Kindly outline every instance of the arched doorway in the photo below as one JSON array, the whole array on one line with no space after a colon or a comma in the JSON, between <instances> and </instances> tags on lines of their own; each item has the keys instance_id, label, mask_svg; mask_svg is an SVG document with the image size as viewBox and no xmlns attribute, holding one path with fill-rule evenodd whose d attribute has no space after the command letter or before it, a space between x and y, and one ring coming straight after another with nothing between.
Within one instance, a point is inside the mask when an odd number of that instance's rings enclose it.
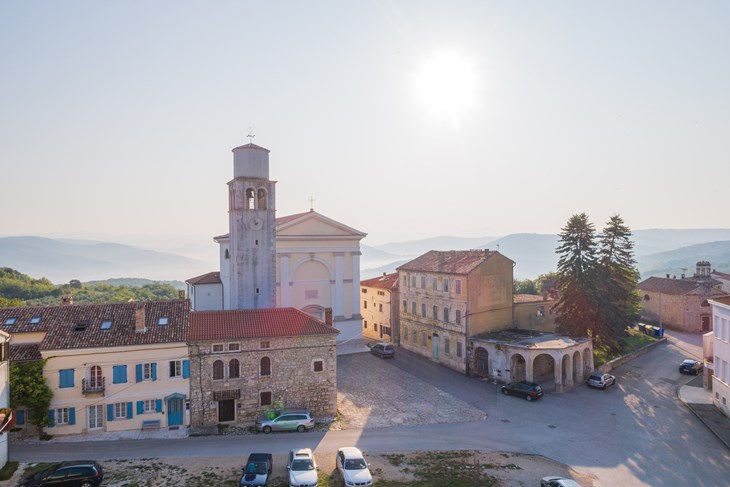
<instances>
[{"instance_id":1,"label":"arched doorway","mask_svg":"<svg viewBox=\"0 0 730 487\"><path fill-rule=\"evenodd\" d=\"M489 355L487 350L481 347L478 347L475 352L475 373L477 377L488 378L489 376L488 361Z\"/></svg>"},{"instance_id":2,"label":"arched doorway","mask_svg":"<svg viewBox=\"0 0 730 487\"><path fill-rule=\"evenodd\" d=\"M568 383L572 382L571 360L571 356L569 354L565 354L562 358L561 363L561 383L564 385L568 385Z\"/></svg>"},{"instance_id":3,"label":"arched doorway","mask_svg":"<svg viewBox=\"0 0 730 487\"><path fill-rule=\"evenodd\" d=\"M533 364L533 381L539 383L544 388L553 389L555 385L555 367L556 365L555 360L550 354L543 353L535 357Z\"/></svg>"},{"instance_id":4,"label":"arched doorway","mask_svg":"<svg viewBox=\"0 0 730 487\"><path fill-rule=\"evenodd\" d=\"M510 371L511 381L519 381L526 380L526 360L521 354L517 353L512 356L510 362Z\"/></svg>"},{"instance_id":5,"label":"arched doorway","mask_svg":"<svg viewBox=\"0 0 730 487\"><path fill-rule=\"evenodd\" d=\"M579 383L583 381L583 361L581 357L580 351L575 351L573 355L573 380L575 384Z\"/></svg>"}]
</instances>

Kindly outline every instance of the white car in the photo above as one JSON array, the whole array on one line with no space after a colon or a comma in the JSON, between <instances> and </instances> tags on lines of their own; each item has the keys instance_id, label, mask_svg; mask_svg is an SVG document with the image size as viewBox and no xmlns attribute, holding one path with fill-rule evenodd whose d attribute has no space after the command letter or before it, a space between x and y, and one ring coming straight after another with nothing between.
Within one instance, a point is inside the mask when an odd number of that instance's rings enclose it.
<instances>
[{"instance_id":1,"label":"white car","mask_svg":"<svg viewBox=\"0 0 730 487\"><path fill-rule=\"evenodd\" d=\"M562 477L554 476L542 477L540 487L581 487L577 482L571 479Z\"/></svg>"},{"instance_id":2,"label":"white car","mask_svg":"<svg viewBox=\"0 0 730 487\"><path fill-rule=\"evenodd\" d=\"M369 465L365 460L361 451L354 447L343 447L338 449L336 460L337 468L342 476L345 487L350 487L373 486L372 476L369 470Z\"/></svg>"},{"instance_id":3,"label":"white car","mask_svg":"<svg viewBox=\"0 0 730 487\"><path fill-rule=\"evenodd\" d=\"M312 450L308 448L291 450L287 464L288 475L289 481L288 485L291 487L318 487L318 478L317 467L313 455Z\"/></svg>"}]
</instances>

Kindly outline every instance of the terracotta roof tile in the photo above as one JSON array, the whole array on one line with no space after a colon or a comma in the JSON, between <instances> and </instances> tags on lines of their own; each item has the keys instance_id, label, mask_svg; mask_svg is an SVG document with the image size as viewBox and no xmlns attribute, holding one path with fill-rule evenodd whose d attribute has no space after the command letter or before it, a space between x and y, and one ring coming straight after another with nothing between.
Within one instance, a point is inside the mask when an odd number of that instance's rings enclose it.
<instances>
[{"instance_id":1,"label":"terracotta roof tile","mask_svg":"<svg viewBox=\"0 0 730 487\"><path fill-rule=\"evenodd\" d=\"M499 253L495 251L483 250L436 251L432 250L398 267L398 270L447 273L448 274L467 274L494 255Z\"/></svg>"},{"instance_id":2,"label":"terracotta roof tile","mask_svg":"<svg viewBox=\"0 0 730 487\"><path fill-rule=\"evenodd\" d=\"M652 276L641 282L637 286L641 291L648 292L658 292L666 294L682 295L687 294L703 285L692 279L678 279L664 278Z\"/></svg>"},{"instance_id":3,"label":"terracotta roof tile","mask_svg":"<svg viewBox=\"0 0 730 487\"><path fill-rule=\"evenodd\" d=\"M195 277L189 279L184 282L194 284L221 284L220 272L211 272Z\"/></svg>"},{"instance_id":4,"label":"terracotta roof tile","mask_svg":"<svg viewBox=\"0 0 730 487\"><path fill-rule=\"evenodd\" d=\"M361 281L361 286L368 287L378 288L391 290L398 289L398 273L387 274L386 275Z\"/></svg>"},{"instance_id":5,"label":"terracotta roof tile","mask_svg":"<svg viewBox=\"0 0 730 487\"><path fill-rule=\"evenodd\" d=\"M40 343L30 343L14 344L11 340L10 349L10 362L22 362L39 360L43 359L40 352Z\"/></svg>"},{"instance_id":6,"label":"terracotta roof tile","mask_svg":"<svg viewBox=\"0 0 730 487\"><path fill-rule=\"evenodd\" d=\"M263 309L228 310L220 311L194 311L190 313L190 340L208 340L238 338L249 338L310 335L339 334L338 330L304 312L294 308L269 308Z\"/></svg>"},{"instance_id":7,"label":"terracotta roof tile","mask_svg":"<svg viewBox=\"0 0 730 487\"><path fill-rule=\"evenodd\" d=\"M48 332L41 343L41 350L107 347L182 342L187 341L188 323L190 306L189 300L179 300L117 303L28 307L0 308L0 328L9 333L44 331ZM146 332L135 332L135 311L139 305L144 311ZM112 320L111 327L104 330L100 328L104 320ZM158 320L162 317L168 317L168 325L159 325ZM13 317L18 318L14 324L5 325L6 319ZM31 324L32 317L41 316L41 321L37 324Z\"/></svg>"},{"instance_id":8,"label":"terracotta roof tile","mask_svg":"<svg viewBox=\"0 0 730 487\"><path fill-rule=\"evenodd\" d=\"M721 297L716 297L712 298L712 300L722 304L729 305L730 307L730 296L725 296Z\"/></svg>"}]
</instances>

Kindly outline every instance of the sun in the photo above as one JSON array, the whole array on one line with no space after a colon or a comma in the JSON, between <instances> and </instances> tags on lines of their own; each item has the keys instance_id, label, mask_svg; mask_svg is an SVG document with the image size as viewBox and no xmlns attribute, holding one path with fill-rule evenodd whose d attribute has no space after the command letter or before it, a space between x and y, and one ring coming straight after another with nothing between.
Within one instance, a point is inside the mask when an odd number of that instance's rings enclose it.
<instances>
[{"instance_id":1,"label":"sun","mask_svg":"<svg viewBox=\"0 0 730 487\"><path fill-rule=\"evenodd\" d=\"M474 61L460 52L453 50L439 50L424 60L413 76L413 87L415 96L430 113L439 116L446 116L456 121L462 118L466 113L475 108L477 95L477 71Z\"/></svg>"}]
</instances>

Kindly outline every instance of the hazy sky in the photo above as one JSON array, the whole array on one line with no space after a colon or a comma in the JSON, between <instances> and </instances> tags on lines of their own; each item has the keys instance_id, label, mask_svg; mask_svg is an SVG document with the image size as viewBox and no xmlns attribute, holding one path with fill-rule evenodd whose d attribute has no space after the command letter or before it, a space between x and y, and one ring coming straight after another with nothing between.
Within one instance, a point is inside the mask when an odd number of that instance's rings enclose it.
<instances>
[{"instance_id":1,"label":"hazy sky","mask_svg":"<svg viewBox=\"0 0 730 487\"><path fill-rule=\"evenodd\" d=\"M519 232L557 233L572 214L586 212L599 229L611 214L620 213L632 229L729 227L727 206L730 154L730 1L497 2L483 1L214 1L0 1L0 235L114 236L119 240L146 237L163 241L185 234L210 244L212 236L227 232L227 183L232 177L232 148L247 142L248 127L253 127L255 143L270 149L271 177L277 181L277 216L307 211L312 194L316 211L370 234L363 243L374 244L440 235L498 236Z\"/></svg>"}]
</instances>

